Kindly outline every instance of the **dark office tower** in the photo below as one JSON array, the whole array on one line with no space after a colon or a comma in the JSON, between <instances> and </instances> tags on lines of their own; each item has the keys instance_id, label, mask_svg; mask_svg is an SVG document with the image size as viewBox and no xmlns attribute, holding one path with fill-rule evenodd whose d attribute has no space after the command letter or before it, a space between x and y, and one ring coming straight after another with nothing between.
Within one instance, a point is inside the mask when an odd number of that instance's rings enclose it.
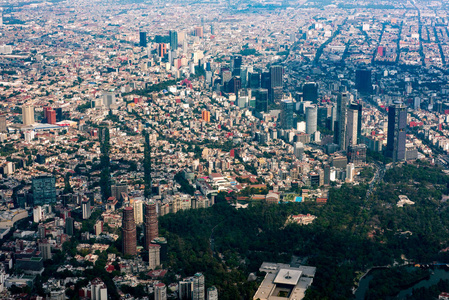
<instances>
[{"instance_id":1,"label":"dark office tower","mask_svg":"<svg viewBox=\"0 0 449 300\"><path fill-rule=\"evenodd\" d=\"M234 55L232 61L232 74L235 76L240 76L241 72L242 60L242 56L240 55Z\"/></svg>"},{"instance_id":2,"label":"dark office tower","mask_svg":"<svg viewBox=\"0 0 449 300\"><path fill-rule=\"evenodd\" d=\"M337 102L337 107L336 120L334 126L334 143L340 146L340 150L346 150L346 118L347 120L346 112L346 108L350 98L350 93L345 92L338 95Z\"/></svg>"},{"instance_id":3,"label":"dark office tower","mask_svg":"<svg viewBox=\"0 0 449 300\"><path fill-rule=\"evenodd\" d=\"M214 26L213 24L210 26L211 34L212 35L216 34L215 33Z\"/></svg>"},{"instance_id":4,"label":"dark office tower","mask_svg":"<svg viewBox=\"0 0 449 300\"><path fill-rule=\"evenodd\" d=\"M36 206L45 204L56 203L56 196L55 177L51 176L40 176L42 177L32 178L32 189L34 204Z\"/></svg>"},{"instance_id":5,"label":"dark office tower","mask_svg":"<svg viewBox=\"0 0 449 300\"><path fill-rule=\"evenodd\" d=\"M329 118L331 112L330 111L331 107L329 106L320 106L318 107L317 116L317 125L321 127L326 127L328 118Z\"/></svg>"},{"instance_id":6,"label":"dark office tower","mask_svg":"<svg viewBox=\"0 0 449 300\"><path fill-rule=\"evenodd\" d=\"M74 228L74 219L70 217L67 217L65 220L66 223L65 224L66 234L70 236L73 236Z\"/></svg>"},{"instance_id":7,"label":"dark office tower","mask_svg":"<svg viewBox=\"0 0 449 300\"><path fill-rule=\"evenodd\" d=\"M259 88L254 91L255 102L255 110L258 112L267 112L268 110L268 90L266 89Z\"/></svg>"},{"instance_id":8,"label":"dark office tower","mask_svg":"<svg viewBox=\"0 0 449 300\"><path fill-rule=\"evenodd\" d=\"M59 108L55 108L56 114L56 120L57 122L61 122L63 119L63 111L61 107L57 107Z\"/></svg>"},{"instance_id":9,"label":"dark office tower","mask_svg":"<svg viewBox=\"0 0 449 300\"><path fill-rule=\"evenodd\" d=\"M248 75L248 88L255 89L257 89L261 87L261 76L259 72L249 72Z\"/></svg>"},{"instance_id":10,"label":"dark office tower","mask_svg":"<svg viewBox=\"0 0 449 300\"><path fill-rule=\"evenodd\" d=\"M3 133L7 132L6 118L6 114L0 114L0 132Z\"/></svg>"},{"instance_id":11,"label":"dark office tower","mask_svg":"<svg viewBox=\"0 0 449 300\"><path fill-rule=\"evenodd\" d=\"M261 73L261 88L266 89L270 89L271 85L270 87L271 83L270 72L267 72L265 71Z\"/></svg>"},{"instance_id":12,"label":"dark office tower","mask_svg":"<svg viewBox=\"0 0 449 300\"><path fill-rule=\"evenodd\" d=\"M173 51L177 50L178 46L178 35L176 31L169 31L170 43L170 49Z\"/></svg>"},{"instance_id":13,"label":"dark office tower","mask_svg":"<svg viewBox=\"0 0 449 300\"><path fill-rule=\"evenodd\" d=\"M283 87L272 87L270 91L270 98L272 102L279 103L283 98Z\"/></svg>"},{"instance_id":14,"label":"dark office tower","mask_svg":"<svg viewBox=\"0 0 449 300\"><path fill-rule=\"evenodd\" d=\"M388 115L388 127L387 142L386 155L393 158L393 162L401 161L405 159L406 130L407 120L407 114L406 107L400 101L396 101L393 105L389 106Z\"/></svg>"},{"instance_id":15,"label":"dark office tower","mask_svg":"<svg viewBox=\"0 0 449 300\"><path fill-rule=\"evenodd\" d=\"M146 32L140 32L139 37L140 37L139 44L140 47L147 47L147 36Z\"/></svg>"},{"instance_id":16,"label":"dark office tower","mask_svg":"<svg viewBox=\"0 0 449 300\"><path fill-rule=\"evenodd\" d=\"M270 86L271 88L278 87L282 87L283 85L283 67L278 65L275 65L270 67Z\"/></svg>"},{"instance_id":17,"label":"dark office tower","mask_svg":"<svg viewBox=\"0 0 449 300\"><path fill-rule=\"evenodd\" d=\"M122 231L122 235L123 241L122 251L124 255L136 255L137 250L136 249L137 244L136 237L136 226L134 218L134 212L133 207L125 207L123 211Z\"/></svg>"},{"instance_id":18,"label":"dark office tower","mask_svg":"<svg viewBox=\"0 0 449 300\"><path fill-rule=\"evenodd\" d=\"M317 83L313 82L307 82L303 84L303 101L310 101L313 103L319 102L318 101L318 87Z\"/></svg>"},{"instance_id":19,"label":"dark office tower","mask_svg":"<svg viewBox=\"0 0 449 300\"><path fill-rule=\"evenodd\" d=\"M356 71L356 88L359 92L364 94L368 94L372 92L371 74L371 70L361 69L357 70Z\"/></svg>"},{"instance_id":20,"label":"dark office tower","mask_svg":"<svg viewBox=\"0 0 449 300\"><path fill-rule=\"evenodd\" d=\"M227 92L229 93L233 93L237 95L238 92L241 88L241 80L240 76L234 76L236 77L232 77L231 80L228 81L227 86Z\"/></svg>"},{"instance_id":21,"label":"dark office tower","mask_svg":"<svg viewBox=\"0 0 449 300\"><path fill-rule=\"evenodd\" d=\"M282 101L281 102L281 110L279 124L280 124L280 128L285 129L292 129L293 127L293 115L294 105L292 101L290 100L284 100Z\"/></svg>"},{"instance_id":22,"label":"dark office tower","mask_svg":"<svg viewBox=\"0 0 449 300\"><path fill-rule=\"evenodd\" d=\"M158 237L158 218L156 210L156 204L152 203L148 204L145 204L145 209L144 230L144 238L145 244L144 246L146 250L148 250L152 240Z\"/></svg>"}]
</instances>

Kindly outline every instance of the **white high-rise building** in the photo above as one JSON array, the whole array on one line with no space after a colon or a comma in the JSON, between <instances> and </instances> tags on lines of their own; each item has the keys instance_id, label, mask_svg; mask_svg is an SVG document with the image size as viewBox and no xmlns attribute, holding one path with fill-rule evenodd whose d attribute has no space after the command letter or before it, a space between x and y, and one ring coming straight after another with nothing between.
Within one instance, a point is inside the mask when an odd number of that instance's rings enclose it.
<instances>
[{"instance_id":1,"label":"white high-rise building","mask_svg":"<svg viewBox=\"0 0 449 300\"><path fill-rule=\"evenodd\" d=\"M135 200L133 204L134 208L134 217L136 225L139 225L143 223L143 201L141 200Z\"/></svg>"},{"instance_id":2,"label":"white high-rise building","mask_svg":"<svg viewBox=\"0 0 449 300\"><path fill-rule=\"evenodd\" d=\"M108 108L112 105L116 103L115 93L109 92L103 92L103 105Z\"/></svg>"},{"instance_id":3,"label":"white high-rise building","mask_svg":"<svg viewBox=\"0 0 449 300\"><path fill-rule=\"evenodd\" d=\"M43 211L41 206L37 206L33 208L33 222L38 223L43 220Z\"/></svg>"},{"instance_id":4,"label":"white high-rise building","mask_svg":"<svg viewBox=\"0 0 449 300\"><path fill-rule=\"evenodd\" d=\"M92 280L91 285L91 299L94 300L106 300L108 299L107 294L107 288L105 284L99 278L95 278L97 279Z\"/></svg>"},{"instance_id":5,"label":"white high-rise building","mask_svg":"<svg viewBox=\"0 0 449 300\"><path fill-rule=\"evenodd\" d=\"M207 289L207 300L218 300L218 292L215 286L213 286Z\"/></svg>"},{"instance_id":6,"label":"white high-rise building","mask_svg":"<svg viewBox=\"0 0 449 300\"><path fill-rule=\"evenodd\" d=\"M153 270L160 266L160 250L161 246L157 244L149 244L149 269Z\"/></svg>"},{"instance_id":7,"label":"white high-rise building","mask_svg":"<svg viewBox=\"0 0 449 300\"><path fill-rule=\"evenodd\" d=\"M154 299L157 300L166 300L167 298L167 296L166 287L164 283L159 283L155 285L154 295Z\"/></svg>"},{"instance_id":8,"label":"white high-rise building","mask_svg":"<svg viewBox=\"0 0 449 300\"><path fill-rule=\"evenodd\" d=\"M354 174L354 163L348 163L346 169L346 182L350 182L349 183L353 182Z\"/></svg>"}]
</instances>

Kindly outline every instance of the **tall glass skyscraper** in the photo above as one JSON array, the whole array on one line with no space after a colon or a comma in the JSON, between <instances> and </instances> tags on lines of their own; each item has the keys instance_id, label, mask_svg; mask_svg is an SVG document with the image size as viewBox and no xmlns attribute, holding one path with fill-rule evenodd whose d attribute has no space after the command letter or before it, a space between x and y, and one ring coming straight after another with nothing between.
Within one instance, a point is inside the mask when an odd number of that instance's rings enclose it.
<instances>
[{"instance_id":1,"label":"tall glass skyscraper","mask_svg":"<svg viewBox=\"0 0 449 300\"><path fill-rule=\"evenodd\" d=\"M405 159L406 130L407 122L407 113L406 108L401 101L397 101L392 105L389 106L388 115L388 128L387 139L386 156L393 158L393 162L401 161Z\"/></svg>"}]
</instances>

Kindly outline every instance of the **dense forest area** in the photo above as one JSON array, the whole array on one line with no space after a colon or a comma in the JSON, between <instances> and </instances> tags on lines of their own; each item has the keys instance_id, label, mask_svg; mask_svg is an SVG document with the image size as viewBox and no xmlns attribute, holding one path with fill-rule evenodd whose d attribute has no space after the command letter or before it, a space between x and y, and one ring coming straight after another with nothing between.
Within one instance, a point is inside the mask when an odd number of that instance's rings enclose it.
<instances>
[{"instance_id":1,"label":"dense forest area","mask_svg":"<svg viewBox=\"0 0 449 300\"><path fill-rule=\"evenodd\" d=\"M249 272L256 273L261 263L265 261L289 263L293 254L307 259L307 264L318 268L314 282L305 299L347 299L353 297L351 289L354 285L357 274L375 266L387 266L408 261L425 263L436 260L449 262L448 254L439 251L449 246L449 205L440 199L448 193L449 177L436 167L422 162L389 169L384 179L367 199L367 185L344 185L330 190L329 201L324 205L310 202L269 205L262 203L253 203L246 209L237 210L225 202L206 209L183 211L160 218L161 231L169 240L169 269L186 276L203 271L208 286L214 285L218 288L221 299L250 299L258 286L258 282L247 282ZM311 225L284 224L289 214L314 214L318 217ZM397 207L398 195L405 195L416 204Z\"/></svg>"}]
</instances>

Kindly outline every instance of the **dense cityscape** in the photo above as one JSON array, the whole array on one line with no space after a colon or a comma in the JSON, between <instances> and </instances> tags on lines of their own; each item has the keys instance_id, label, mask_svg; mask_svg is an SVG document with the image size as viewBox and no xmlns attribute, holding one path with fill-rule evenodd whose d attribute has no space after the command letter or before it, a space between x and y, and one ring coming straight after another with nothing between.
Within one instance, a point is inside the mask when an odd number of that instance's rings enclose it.
<instances>
[{"instance_id":1,"label":"dense cityscape","mask_svg":"<svg viewBox=\"0 0 449 300\"><path fill-rule=\"evenodd\" d=\"M449 299L449 83L449 5L442 1L236 1L50 0L6 0L0 3L0 299L112 299L183 300L250 299L258 300L307 299Z\"/></svg>"}]
</instances>

